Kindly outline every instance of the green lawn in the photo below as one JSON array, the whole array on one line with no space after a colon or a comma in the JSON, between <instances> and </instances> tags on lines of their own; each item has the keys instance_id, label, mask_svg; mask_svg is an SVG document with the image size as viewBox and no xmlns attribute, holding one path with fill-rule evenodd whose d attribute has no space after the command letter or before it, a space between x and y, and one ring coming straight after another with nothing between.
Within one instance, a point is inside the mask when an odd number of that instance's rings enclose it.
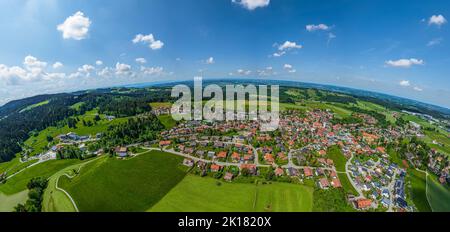
<instances>
[{"instance_id":1,"label":"green lawn","mask_svg":"<svg viewBox=\"0 0 450 232\"><path fill-rule=\"evenodd\" d=\"M180 166L182 158L171 154L158 151L153 151L133 158L125 160L120 160L114 157L103 159L90 163L81 169L81 173L72 179L62 176L59 181L59 186L67 191L74 199L80 211L123 211L127 212L132 211L144 211L151 207L167 194L178 182L182 180L186 174L186 169Z\"/></svg>"},{"instance_id":2,"label":"green lawn","mask_svg":"<svg viewBox=\"0 0 450 232\"><path fill-rule=\"evenodd\" d=\"M429 174L427 178L428 179L427 183L428 187L428 197L431 207L433 210L433 212L450 212L450 187L447 185L441 185L438 181L437 177L433 174Z\"/></svg>"},{"instance_id":3,"label":"green lawn","mask_svg":"<svg viewBox=\"0 0 450 232\"><path fill-rule=\"evenodd\" d=\"M420 212L431 212L431 209L427 199L426 192L426 174L422 172L420 172L416 170L410 169L409 171L408 169L409 177L411 182L412 190L412 196L411 196L415 206L417 207Z\"/></svg>"},{"instance_id":4,"label":"green lawn","mask_svg":"<svg viewBox=\"0 0 450 232\"><path fill-rule=\"evenodd\" d=\"M149 104L153 109L167 107L171 107L172 105L172 103L168 102L151 102L153 103L149 103Z\"/></svg>"},{"instance_id":5,"label":"green lawn","mask_svg":"<svg viewBox=\"0 0 450 232\"><path fill-rule=\"evenodd\" d=\"M67 167L59 171L52 175L49 179L48 185L45 191L43 196L42 209L43 212L74 212L76 211L72 203L66 194L56 188L56 184L59 178L65 174L72 176L75 175L74 170L79 171L83 168L87 166L91 163L99 161L99 159L107 159L107 156L90 159Z\"/></svg>"},{"instance_id":6,"label":"green lawn","mask_svg":"<svg viewBox=\"0 0 450 232\"><path fill-rule=\"evenodd\" d=\"M365 110L369 110L377 112L385 115L386 116L386 120L390 122L395 123L396 119L393 116L393 112L385 107L382 106L377 104L365 101L358 101L356 105L354 105L358 107Z\"/></svg>"},{"instance_id":7,"label":"green lawn","mask_svg":"<svg viewBox=\"0 0 450 232\"><path fill-rule=\"evenodd\" d=\"M327 151L327 156L331 159L333 160L335 166L337 171L340 172L345 172L345 167L347 160L346 158L339 147L337 146L331 146Z\"/></svg>"},{"instance_id":8,"label":"green lawn","mask_svg":"<svg viewBox=\"0 0 450 232\"><path fill-rule=\"evenodd\" d=\"M66 167L76 163L80 162L80 160L52 160L34 166L27 169L19 173L11 178L4 184L0 184L0 192L1 192L7 195L11 195L27 189L26 184L34 177L42 177L47 178L49 177L58 171Z\"/></svg>"},{"instance_id":9,"label":"green lawn","mask_svg":"<svg viewBox=\"0 0 450 232\"><path fill-rule=\"evenodd\" d=\"M164 125L166 129L170 129L174 127L175 127L177 122L173 119L171 115L162 115L158 116L158 118L163 125Z\"/></svg>"},{"instance_id":10,"label":"green lawn","mask_svg":"<svg viewBox=\"0 0 450 232\"><path fill-rule=\"evenodd\" d=\"M10 195L6 195L0 192L0 212L9 212L13 211L15 206L20 203L25 203L28 198L28 190L24 190L15 194Z\"/></svg>"},{"instance_id":11,"label":"green lawn","mask_svg":"<svg viewBox=\"0 0 450 232\"><path fill-rule=\"evenodd\" d=\"M156 205L149 209L149 211L160 212L256 212L272 211L277 212L307 211L312 211L313 189L303 185L280 183L263 184L229 183L220 181L221 185L217 185L218 180L207 177L200 177L192 175L188 175L160 201Z\"/></svg>"},{"instance_id":12,"label":"green lawn","mask_svg":"<svg viewBox=\"0 0 450 232\"><path fill-rule=\"evenodd\" d=\"M358 195L358 193L351 183L348 177L345 173L337 173L339 179L341 183L342 187L346 193L352 194L356 196Z\"/></svg>"}]
</instances>

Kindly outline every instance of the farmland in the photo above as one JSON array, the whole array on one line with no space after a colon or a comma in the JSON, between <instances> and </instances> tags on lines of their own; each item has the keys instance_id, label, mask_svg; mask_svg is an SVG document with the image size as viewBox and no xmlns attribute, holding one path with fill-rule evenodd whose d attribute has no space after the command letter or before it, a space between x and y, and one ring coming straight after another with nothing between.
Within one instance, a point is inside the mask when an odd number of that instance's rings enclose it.
<instances>
[{"instance_id":1,"label":"farmland","mask_svg":"<svg viewBox=\"0 0 450 232\"><path fill-rule=\"evenodd\" d=\"M71 179L64 176L60 178L59 186L67 191L75 200L80 211L144 211L152 206L156 203L185 176L186 170L180 166L182 158L167 153L156 151L152 151L126 160L121 160L113 158L100 159L87 165L81 169L80 174Z\"/></svg>"},{"instance_id":2,"label":"farmland","mask_svg":"<svg viewBox=\"0 0 450 232\"><path fill-rule=\"evenodd\" d=\"M156 212L256 212L279 212L308 211L312 211L313 189L302 185L279 183L262 184L230 183L219 181L212 178L204 178L192 175L188 175L159 202L148 210Z\"/></svg>"}]
</instances>

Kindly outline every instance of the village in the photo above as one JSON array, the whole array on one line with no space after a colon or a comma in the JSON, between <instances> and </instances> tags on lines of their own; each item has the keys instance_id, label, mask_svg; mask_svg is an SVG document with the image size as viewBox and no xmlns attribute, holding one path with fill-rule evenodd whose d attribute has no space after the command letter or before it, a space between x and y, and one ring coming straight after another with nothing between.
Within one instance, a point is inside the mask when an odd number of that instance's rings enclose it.
<instances>
[{"instance_id":1,"label":"village","mask_svg":"<svg viewBox=\"0 0 450 232\"><path fill-rule=\"evenodd\" d=\"M208 175L230 182L239 177L264 177L269 180L290 181L301 183L309 182L324 190L345 188L348 202L357 210L416 211L406 194L406 170L392 161L386 151L386 145L395 141L402 136L416 136L421 134L420 128L413 124L405 128L393 127L383 129L374 126L378 121L369 115L361 114L353 115L362 119L362 124L341 124L335 122L333 113L328 110L317 110L302 112L288 110L281 113L280 129L272 132L259 132L259 121L248 120L244 121L185 121L170 129L161 132L159 140L116 147L114 151L117 157L123 159L140 154L135 150L160 150L184 157L183 165L187 166L199 175ZM76 146L85 156L98 156L104 154L103 149L93 151L87 150L87 144L92 143L101 138L101 132L94 136L78 135L72 132L57 136L59 143L51 147L50 151L28 159L38 159L42 162L48 160L57 159L58 152L66 146ZM337 149L345 162L339 160L329 154L331 148ZM436 159L430 154L430 168L435 167L441 175L441 169L437 168ZM170 109L159 109L153 114L164 115L169 113ZM444 168L441 180L448 181L448 168ZM348 188L355 190L351 194Z\"/></svg>"}]
</instances>

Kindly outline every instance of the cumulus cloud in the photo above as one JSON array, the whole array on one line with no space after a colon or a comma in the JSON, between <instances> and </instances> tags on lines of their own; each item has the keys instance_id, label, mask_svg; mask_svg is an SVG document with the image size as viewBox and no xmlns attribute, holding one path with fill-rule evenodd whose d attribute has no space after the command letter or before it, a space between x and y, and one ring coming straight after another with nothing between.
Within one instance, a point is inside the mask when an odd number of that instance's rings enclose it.
<instances>
[{"instance_id":1,"label":"cumulus cloud","mask_svg":"<svg viewBox=\"0 0 450 232\"><path fill-rule=\"evenodd\" d=\"M275 44L277 47L278 45L278 51L274 53L273 54L274 57L280 57L286 54L287 52L288 51L296 49L301 49L302 47L303 46L296 43L297 42L285 41L283 44L279 45Z\"/></svg>"},{"instance_id":2,"label":"cumulus cloud","mask_svg":"<svg viewBox=\"0 0 450 232\"><path fill-rule=\"evenodd\" d=\"M309 24L311 25L306 25L306 30L310 32L320 30L326 31L330 29L330 27L325 24L317 24L319 25Z\"/></svg>"},{"instance_id":3,"label":"cumulus cloud","mask_svg":"<svg viewBox=\"0 0 450 232\"><path fill-rule=\"evenodd\" d=\"M159 75L163 74L163 70L165 70L161 67L141 67L141 72L146 75Z\"/></svg>"},{"instance_id":4,"label":"cumulus cloud","mask_svg":"<svg viewBox=\"0 0 450 232\"><path fill-rule=\"evenodd\" d=\"M79 11L74 14L74 15L70 16L61 24L57 25L57 30L62 32L63 36L64 39L68 39L81 40L86 38L88 34L89 28L91 24L92 23L88 17L85 17L83 12Z\"/></svg>"},{"instance_id":5,"label":"cumulus cloud","mask_svg":"<svg viewBox=\"0 0 450 232\"><path fill-rule=\"evenodd\" d=\"M253 10L259 7L265 7L269 5L270 1L271 0L232 0L232 2L240 5L249 10Z\"/></svg>"},{"instance_id":6,"label":"cumulus cloud","mask_svg":"<svg viewBox=\"0 0 450 232\"><path fill-rule=\"evenodd\" d=\"M43 81L51 80L55 78L59 78L65 76L60 73L49 73L45 71L47 66L47 62L41 61L37 58L33 56L29 55L24 58L23 67L15 66L9 67L3 64L0 64L0 80L8 85L17 85L22 84L26 82Z\"/></svg>"},{"instance_id":7,"label":"cumulus cloud","mask_svg":"<svg viewBox=\"0 0 450 232\"><path fill-rule=\"evenodd\" d=\"M98 60L94 63L98 66L99 66L103 65L103 61L99 60Z\"/></svg>"},{"instance_id":8,"label":"cumulus cloud","mask_svg":"<svg viewBox=\"0 0 450 232\"><path fill-rule=\"evenodd\" d=\"M406 87L410 86L410 82L407 80L403 80L399 82L400 85Z\"/></svg>"},{"instance_id":9,"label":"cumulus cloud","mask_svg":"<svg viewBox=\"0 0 450 232\"><path fill-rule=\"evenodd\" d=\"M127 75L131 74L131 66L127 64L117 62L115 67L115 71L117 75Z\"/></svg>"},{"instance_id":10,"label":"cumulus cloud","mask_svg":"<svg viewBox=\"0 0 450 232\"><path fill-rule=\"evenodd\" d=\"M288 72L290 73L294 73L296 72L296 68L295 70L292 65L288 64L284 64L283 69L284 69Z\"/></svg>"},{"instance_id":11,"label":"cumulus cloud","mask_svg":"<svg viewBox=\"0 0 450 232\"><path fill-rule=\"evenodd\" d=\"M157 50L161 49L164 45L165 44L161 41L154 38L153 34L143 35L144 34L139 34L135 36L135 38L131 41L135 44L140 43L148 45L152 50Z\"/></svg>"},{"instance_id":12,"label":"cumulus cloud","mask_svg":"<svg viewBox=\"0 0 450 232\"><path fill-rule=\"evenodd\" d=\"M56 62L51 66L55 69L57 69L63 67L63 64L60 62Z\"/></svg>"},{"instance_id":13,"label":"cumulus cloud","mask_svg":"<svg viewBox=\"0 0 450 232\"><path fill-rule=\"evenodd\" d=\"M140 64L144 64L148 62L147 61L145 58L136 58L135 61Z\"/></svg>"},{"instance_id":14,"label":"cumulus cloud","mask_svg":"<svg viewBox=\"0 0 450 232\"><path fill-rule=\"evenodd\" d=\"M446 18L442 15L433 15L429 18L428 23L430 25L434 25L432 24L439 26L443 25L443 24L447 23L447 22Z\"/></svg>"},{"instance_id":15,"label":"cumulus cloud","mask_svg":"<svg viewBox=\"0 0 450 232\"><path fill-rule=\"evenodd\" d=\"M409 68L410 67L414 65L423 65L424 63L424 61L420 59L410 58L411 59L406 59L392 60L386 61L385 64L391 67Z\"/></svg>"}]
</instances>

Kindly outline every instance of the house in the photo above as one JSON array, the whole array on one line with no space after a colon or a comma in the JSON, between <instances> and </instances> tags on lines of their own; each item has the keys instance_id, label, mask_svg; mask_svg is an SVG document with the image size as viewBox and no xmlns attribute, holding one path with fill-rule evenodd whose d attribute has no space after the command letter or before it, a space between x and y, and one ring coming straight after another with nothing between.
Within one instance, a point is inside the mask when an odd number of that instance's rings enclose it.
<instances>
[{"instance_id":1,"label":"house","mask_svg":"<svg viewBox=\"0 0 450 232\"><path fill-rule=\"evenodd\" d=\"M325 189L327 189L329 187L329 183L327 179L328 178L321 178L319 182L319 184L320 188Z\"/></svg>"},{"instance_id":2,"label":"house","mask_svg":"<svg viewBox=\"0 0 450 232\"><path fill-rule=\"evenodd\" d=\"M278 167L278 168L275 169L275 175L278 176L282 176L284 173L283 169Z\"/></svg>"},{"instance_id":3,"label":"house","mask_svg":"<svg viewBox=\"0 0 450 232\"><path fill-rule=\"evenodd\" d=\"M224 177L224 180L229 181L231 181L233 178L233 174L229 172L227 172Z\"/></svg>"},{"instance_id":4,"label":"house","mask_svg":"<svg viewBox=\"0 0 450 232\"><path fill-rule=\"evenodd\" d=\"M216 172L220 171L223 167L219 165L215 164L212 164L210 168L211 172Z\"/></svg>"},{"instance_id":5,"label":"house","mask_svg":"<svg viewBox=\"0 0 450 232\"><path fill-rule=\"evenodd\" d=\"M390 204L391 206L391 202L388 198L384 198L381 200L381 204L386 208L389 208Z\"/></svg>"},{"instance_id":6,"label":"house","mask_svg":"<svg viewBox=\"0 0 450 232\"><path fill-rule=\"evenodd\" d=\"M240 154L236 152L233 152L231 156L234 161L236 161L240 160Z\"/></svg>"},{"instance_id":7,"label":"house","mask_svg":"<svg viewBox=\"0 0 450 232\"><path fill-rule=\"evenodd\" d=\"M313 176L312 170L310 168L306 168L305 167L304 172L305 177L309 177Z\"/></svg>"},{"instance_id":8,"label":"house","mask_svg":"<svg viewBox=\"0 0 450 232\"><path fill-rule=\"evenodd\" d=\"M341 183L339 179L334 179L331 181L331 185L335 188L341 188L342 187Z\"/></svg>"},{"instance_id":9,"label":"house","mask_svg":"<svg viewBox=\"0 0 450 232\"><path fill-rule=\"evenodd\" d=\"M193 167L194 163L194 161L190 159L184 159L183 161L183 165L190 167Z\"/></svg>"},{"instance_id":10,"label":"house","mask_svg":"<svg viewBox=\"0 0 450 232\"><path fill-rule=\"evenodd\" d=\"M127 156L128 148L126 147L116 147L115 151L116 155L118 155L120 157L125 157Z\"/></svg>"},{"instance_id":11,"label":"house","mask_svg":"<svg viewBox=\"0 0 450 232\"><path fill-rule=\"evenodd\" d=\"M222 151L217 154L217 158L222 159L226 158L227 156L227 152L226 151Z\"/></svg>"},{"instance_id":12,"label":"house","mask_svg":"<svg viewBox=\"0 0 450 232\"><path fill-rule=\"evenodd\" d=\"M267 152L264 156L264 160L268 163L270 164L274 163L274 158L272 154L268 153Z\"/></svg>"},{"instance_id":13,"label":"house","mask_svg":"<svg viewBox=\"0 0 450 232\"><path fill-rule=\"evenodd\" d=\"M166 141L161 141L159 142L159 146L164 147L162 146L167 146L171 144L171 141L169 140L164 140Z\"/></svg>"},{"instance_id":14,"label":"house","mask_svg":"<svg viewBox=\"0 0 450 232\"><path fill-rule=\"evenodd\" d=\"M215 156L215 152L213 151L208 151L207 155L209 155L207 156L211 158Z\"/></svg>"},{"instance_id":15,"label":"house","mask_svg":"<svg viewBox=\"0 0 450 232\"><path fill-rule=\"evenodd\" d=\"M254 164L241 164L240 167L241 170L245 169L249 170L250 174L255 175L257 174L256 167L256 165Z\"/></svg>"},{"instance_id":16,"label":"house","mask_svg":"<svg viewBox=\"0 0 450 232\"><path fill-rule=\"evenodd\" d=\"M287 169L287 173L290 175L288 176L298 176L299 173L297 169L290 167Z\"/></svg>"},{"instance_id":17,"label":"house","mask_svg":"<svg viewBox=\"0 0 450 232\"><path fill-rule=\"evenodd\" d=\"M370 207L371 207L372 203L372 200L368 199L359 199L356 201L356 205L358 209L366 209Z\"/></svg>"}]
</instances>

